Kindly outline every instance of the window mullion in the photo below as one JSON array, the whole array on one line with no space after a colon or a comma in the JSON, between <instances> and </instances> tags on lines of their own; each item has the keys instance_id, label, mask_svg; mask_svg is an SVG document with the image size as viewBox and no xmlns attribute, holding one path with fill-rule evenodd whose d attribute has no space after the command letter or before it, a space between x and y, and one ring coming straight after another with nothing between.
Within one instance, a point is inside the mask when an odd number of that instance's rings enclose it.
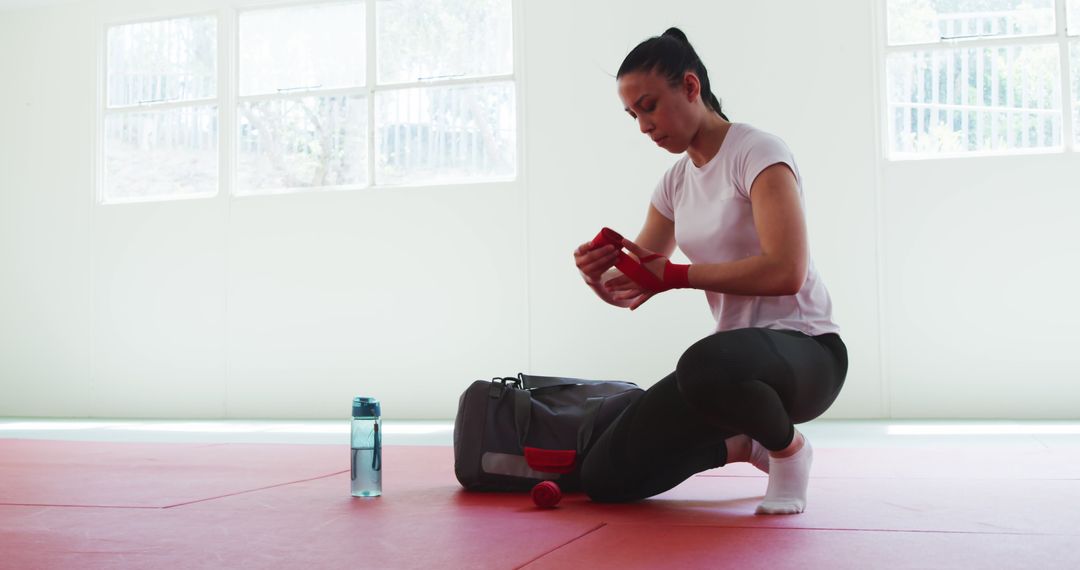
<instances>
[{"instance_id":1,"label":"window mullion","mask_svg":"<svg viewBox=\"0 0 1080 570\"><path fill-rule=\"evenodd\" d=\"M909 44L886 45L886 53L891 54L901 52L951 50L990 47L1001 47L1045 44L1055 40L1060 36L1056 34L1045 34L1043 35L1022 36L1003 38L994 38L990 37L978 39L949 40L930 43Z\"/></svg>"},{"instance_id":2,"label":"window mullion","mask_svg":"<svg viewBox=\"0 0 1080 570\"><path fill-rule=\"evenodd\" d=\"M191 99L138 105L132 105L113 107L105 107L104 111L109 114L113 114L133 112L151 112L169 110L196 106L219 105L221 100L220 96L212 98Z\"/></svg>"},{"instance_id":3,"label":"window mullion","mask_svg":"<svg viewBox=\"0 0 1080 570\"><path fill-rule=\"evenodd\" d=\"M218 76L219 142L219 194L230 200L235 193L236 144L236 88L238 29L234 10L223 9L220 16L218 48L219 72Z\"/></svg>"},{"instance_id":4,"label":"window mullion","mask_svg":"<svg viewBox=\"0 0 1080 570\"><path fill-rule=\"evenodd\" d=\"M365 25L366 31L366 72L367 106L368 119L367 124L367 181L369 187L373 187L375 183L376 154L375 149L375 88L377 79L376 26L376 0L367 0L365 5L366 9Z\"/></svg>"},{"instance_id":5,"label":"window mullion","mask_svg":"<svg viewBox=\"0 0 1080 570\"><path fill-rule=\"evenodd\" d=\"M1067 0L1057 0L1056 6L1057 20L1057 34L1059 45L1061 77L1062 127L1063 146L1066 151L1076 150L1074 133L1080 125L1073 125L1073 107L1072 82L1070 63L1070 44L1067 32Z\"/></svg>"},{"instance_id":6,"label":"window mullion","mask_svg":"<svg viewBox=\"0 0 1080 570\"><path fill-rule=\"evenodd\" d=\"M285 98L325 97L367 95L367 87L347 87L345 88L323 89L293 90L283 91L253 95L238 96L237 101L241 103L271 100L277 100Z\"/></svg>"},{"instance_id":7,"label":"window mullion","mask_svg":"<svg viewBox=\"0 0 1080 570\"><path fill-rule=\"evenodd\" d=\"M385 91L416 88L426 88L445 87L468 86L482 84L488 84L515 80L515 75L511 73L498 75L482 76L454 79L423 81L404 82L398 83L382 84L375 87L375 91Z\"/></svg>"}]
</instances>

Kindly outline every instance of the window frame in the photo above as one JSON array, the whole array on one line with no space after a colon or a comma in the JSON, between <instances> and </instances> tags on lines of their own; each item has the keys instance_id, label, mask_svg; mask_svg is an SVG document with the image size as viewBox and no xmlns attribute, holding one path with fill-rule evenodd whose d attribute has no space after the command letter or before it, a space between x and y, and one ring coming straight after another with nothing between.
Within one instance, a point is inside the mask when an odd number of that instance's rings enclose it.
<instances>
[{"instance_id":1,"label":"window frame","mask_svg":"<svg viewBox=\"0 0 1080 570\"><path fill-rule=\"evenodd\" d=\"M512 70L509 74L377 84L376 0L363 0L365 13L366 78L364 87L291 90L286 94L239 95L239 22L241 12L337 3L356 0L220 0L215 7L189 11L158 11L137 17L98 20L96 27L95 74L95 120L93 136L93 191L95 204L102 205L222 198L229 199L246 199L288 194L312 194L324 192L389 189L407 187L464 187L479 185L515 183L523 179L525 170L524 117L523 29L524 5L523 0L503 0L510 3L512 32ZM107 109L107 38L109 29L118 26L200 16L214 16L217 21L217 85L216 102L218 110L218 183L216 193L109 199L105 194L105 116L118 111ZM514 175L470 180L436 181L397 184L375 183L375 98L377 93L418 88L469 86L509 82L514 85L515 169ZM368 163L366 184L289 188L238 194L237 177L239 157L238 112L240 102L364 93L367 99L368 126L367 131ZM171 107L213 104L207 98L194 101L150 103L135 108L142 111L167 109Z\"/></svg>"},{"instance_id":2,"label":"window frame","mask_svg":"<svg viewBox=\"0 0 1080 570\"><path fill-rule=\"evenodd\" d=\"M1031 35L996 38L992 36L949 39L933 42L890 45L888 35L888 3L892 0L878 0L875 4L875 25L878 54L875 62L878 109L878 137L883 159L888 162L901 162L997 156L1014 156L1073 153L1079 149L1076 139L1080 126L1072 121L1076 94L1072 94L1072 81L1070 65L1070 44L1080 39L1075 35L1070 36L1067 29L1067 0L1054 0L1055 20L1055 32L1051 34ZM970 151L955 153L937 153L933 154L901 153L894 151L891 133L888 79L888 58L895 54L940 51L953 54L956 50L1041 45L1055 45L1059 52L1061 112L1062 122L1062 145L1052 147Z\"/></svg>"}]
</instances>

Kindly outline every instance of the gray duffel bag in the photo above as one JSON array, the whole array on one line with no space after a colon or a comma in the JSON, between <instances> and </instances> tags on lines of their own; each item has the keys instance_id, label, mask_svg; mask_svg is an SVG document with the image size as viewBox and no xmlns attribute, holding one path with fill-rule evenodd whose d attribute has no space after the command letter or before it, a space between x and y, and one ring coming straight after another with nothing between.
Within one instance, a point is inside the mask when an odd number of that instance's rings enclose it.
<instances>
[{"instance_id":1,"label":"gray duffel bag","mask_svg":"<svg viewBox=\"0 0 1080 570\"><path fill-rule=\"evenodd\" d=\"M460 396L453 434L456 477L465 489L476 491L527 491L540 481L552 480L567 492L580 490L580 466L595 441L620 413L644 393L636 384L622 381L601 381L519 374L516 378L508 377L476 381Z\"/></svg>"}]
</instances>

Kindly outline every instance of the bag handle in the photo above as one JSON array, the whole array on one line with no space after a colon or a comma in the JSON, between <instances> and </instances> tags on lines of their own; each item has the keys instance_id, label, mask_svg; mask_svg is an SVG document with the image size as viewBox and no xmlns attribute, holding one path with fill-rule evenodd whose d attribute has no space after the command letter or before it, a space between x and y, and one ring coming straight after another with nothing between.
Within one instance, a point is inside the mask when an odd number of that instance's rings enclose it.
<instances>
[{"instance_id":1,"label":"bag handle","mask_svg":"<svg viewBox=\"0 0 1080 570\"><path fill-rule=\"evenodd\" d=\"M519 446L524 448L531 421L531 396L529 392L525 390L512 389L514 401L514 417Z\"/></svg>"},{"instance_id":2,"label":"bag handle","mask_svg":"<svg viewBox=\"0 0 1080 570\"><path fill-rule=\"evenodd\" d=\"M489 398L496 399L500 398L506 389L508 383L521 388L521 382L519 379L511 377L494 377L491 382L489 389Z\"/></svg>"}]
</instances>

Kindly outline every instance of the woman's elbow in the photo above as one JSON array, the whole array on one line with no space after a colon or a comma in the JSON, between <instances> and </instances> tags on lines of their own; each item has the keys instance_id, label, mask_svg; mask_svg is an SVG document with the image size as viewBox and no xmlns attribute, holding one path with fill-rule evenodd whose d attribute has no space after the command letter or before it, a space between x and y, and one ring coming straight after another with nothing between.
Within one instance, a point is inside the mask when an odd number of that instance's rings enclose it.
<instances>
[{"instance_id":1,"label":"woman's elbow","mask_svg":"<svg viewBox=\"0 0 1080 570\"><path fill-rule=\"evenodd\" d=\"M808 277L806 265L797 264L797 266L788 271L778 285L779 291L778 295L781 296L795 295L799 293L806 282Z\"/></svg>"}]
</instances>

